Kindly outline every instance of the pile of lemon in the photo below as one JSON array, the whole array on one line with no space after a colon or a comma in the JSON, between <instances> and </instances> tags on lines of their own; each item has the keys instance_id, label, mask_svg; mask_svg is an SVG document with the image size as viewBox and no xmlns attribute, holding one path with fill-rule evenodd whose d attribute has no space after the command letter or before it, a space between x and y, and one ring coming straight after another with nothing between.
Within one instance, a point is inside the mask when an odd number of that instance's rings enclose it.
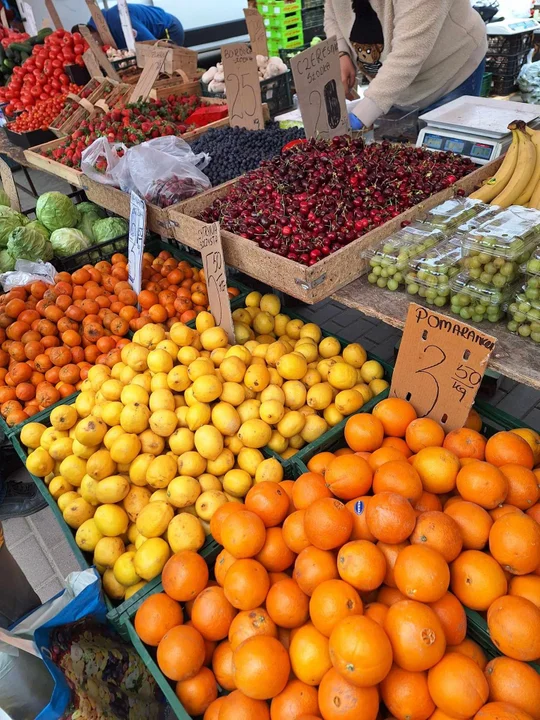
<instances>
[{"instance_id":1,"label":"pile of lemon","mask_svg":"<svg viewBox=\"0 0 540 720\"><path fill-rule=\"evenodd\" d=\"M21 441L29 451L27 469L46 483L82 550L90 553L102 576L106 593L115 600L127 598L160 573L170 554L187 549L197 551L204 545L213 513L227 501L241 501L255 482L283 480L283 467L277 459L263 456L262 448L269 447L286 459L386 388L381 364L369 360L360 344L351 344L342 351L336 338L323 338L319 326L282 315L278 297L251 292L244 308L234 312L236 344L231 346L224 330L216 326L211 313L199 313L194 330L179 322L166 331L161 325L149 324L137 331L112 369L100 364L91 368L74 403L52 409L49 427L32 421L21 431Z\"/></svg>"}]
</instances>

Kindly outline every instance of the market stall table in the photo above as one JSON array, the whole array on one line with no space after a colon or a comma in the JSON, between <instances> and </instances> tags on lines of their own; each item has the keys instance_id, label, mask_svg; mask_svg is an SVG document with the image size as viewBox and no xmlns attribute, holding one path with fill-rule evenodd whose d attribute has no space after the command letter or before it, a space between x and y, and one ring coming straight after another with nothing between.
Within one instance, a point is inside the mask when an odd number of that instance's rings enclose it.
<instances>
[{"instance_id":1,"label":"market stall table","mask_svg":"<svg viewBox=\"0 0 540 720\"><path fill-rule=\"evenodd\" d=\"M540 390L540 354L538 346L529 339L525 339L508 331L505 321L493 324L488 322L479 323L467 322L493 335L498 339L489 364L491 369L499 372L507 377ZM377 318L392 326L400 329L404 327L411 296L403 292L392 292L368 283L367 276L363 276L334 293L332 297L339 302L363 313L368 316ZM426 305L417 295L413 297L415 303ZM438 312L444 313L444 309L432 308ZM447 317L459 319L449 312Z\"/></svg>"}]
</instances>

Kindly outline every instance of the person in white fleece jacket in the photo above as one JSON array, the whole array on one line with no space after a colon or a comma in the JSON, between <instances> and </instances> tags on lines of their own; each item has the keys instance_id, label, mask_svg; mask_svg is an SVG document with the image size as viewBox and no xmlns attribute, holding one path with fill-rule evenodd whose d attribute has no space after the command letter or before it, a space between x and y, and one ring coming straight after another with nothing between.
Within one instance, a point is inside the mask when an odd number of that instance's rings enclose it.
<instances>
[{"instance_id":1,"label":"person in white fleece jacket","mask_svg":"<svg viewBox=\"0 0 540 720\"><path fill-rule=\"evenodd\" d=\"M363 99L356 106L351 121L353 129L364 126L369 127L379 117L387 113L393 105L415 106L423 110L431 109L462 95L479 95L484 70L487 41L485 26L479 14L472 8L470 0L325 0L325 30L327 37L337 36L340 58L342 82L348 97L356 81L357 72L363 74L370 82Z\"/></svg>"}]
</instances>

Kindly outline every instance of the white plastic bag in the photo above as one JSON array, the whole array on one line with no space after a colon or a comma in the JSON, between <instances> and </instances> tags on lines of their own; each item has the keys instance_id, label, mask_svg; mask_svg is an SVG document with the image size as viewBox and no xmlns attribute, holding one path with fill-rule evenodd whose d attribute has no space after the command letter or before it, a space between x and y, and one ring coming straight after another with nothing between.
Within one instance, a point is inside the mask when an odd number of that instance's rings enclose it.
<instances>
[{"instance_id":1,"label":"white plastic bag","mask_svg":"<svg viewBox=\"0 0 540 720\"><path fill-rule=\"evenodd\" d=\"M148 202L163 208L198 194L211 187L211 182L202 171L209 163L211 159L207 153L194 154L188 143L176 136L163 136L143 143L129 149L112 171L112 176L122 190L128 192L135 190Z\"/></svg>"},{"instance_id":2,"label":"white plastic bag","mask_svg":"<svg viewBox=\"0 0 540 720\"><path fill-rule=\"evenodd\" d=\"M15 270L0 274L0 283L6 292L15 287L23 286L36 281L43 281L48 284L54 284L54 279L57 273L56 268L50 263L45 263L41 261L31 261L23 259L17 259L15 266Z\"/></svg>"},{"instance_id":3,"label":"white plastic bag","mask_svg":"<svg viewBox=\"0 0 540 720\"><path fill-rule=\"evenodd\" d=\"M105 137L99 137L92 144L83 151L81 158L81 168L82 172L92 179L103 184L113 185L117 185L116 181L113 179L112 172L127 151L127 147L122 143L110 143Z\"/></svg>"}]
</instances>

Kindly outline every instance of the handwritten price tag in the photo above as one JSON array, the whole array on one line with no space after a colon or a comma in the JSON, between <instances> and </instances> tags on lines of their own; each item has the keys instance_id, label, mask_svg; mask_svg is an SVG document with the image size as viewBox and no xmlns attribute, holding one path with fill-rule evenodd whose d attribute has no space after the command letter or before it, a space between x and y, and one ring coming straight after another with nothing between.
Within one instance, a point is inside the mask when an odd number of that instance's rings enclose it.
<instances>
[{"instance_id":1,"label":"handwritten price tag","mask_svg":"<svg viewBox=\"0 0 540 720\"><path fill-rule=\"evenodd\" d=\"M105 71L108 77L114 80L120 81L120 77L103 51L100 46L86 26L80 24L79 30L84 38L87 42L91 51L99 64Z\"/></svg>"},{"instance_id":2,"label":"handwritten price tag","mask_svg":"<svg viewBox=\"0 0 540 720\"><path fill-rule=\"evenodd\" d=\"M54 4L53 0L45 0L45 5L54 25L55 29L63 29L63 26L61 20Z\"/></svg>"},{"instance_id":3,"label":"handwritten price tag","mask_svg":"<svg viewBox=\"0 0 540 720\"><path fill-rule=\"evenodd\" d=\"M222 47L222 58L224 70L230 125L242 127L249 129L264 129L264 124L261 97L256 58L251 48L243 43L233 43Z\"/></svg>"},{"instance_id":4,"label":"handwritten price tag","mask_svg":"<svg viewBox=\"0 0 540 720\"><path fill-rule=\"evenodd\" d=\"M148 97L166 59L168 51L166 48L161 48L156 46L152 48L149 60L147 61L135 88L131 94L129 102L133 103L141 99L144 100Z\"/></svg>"},{"instance_id":5,"label":"handwritten price tag","mask_svg":"<svg viewBox=\"0 0 540 720\"><path fill-rule=\"evenodd\" d=\"M118 48L103 14L96 1L97 0L86 0L87 5L96 26L97 31L104 45L109 45L114 48Z\"/></svg>"},{"instance_id":6,"label":"handwritten price tag","mask_svg":"<svg viewBox=\"0 0 540 720\"><path fill-rule=\"evenodd\" d=\"M202 227L199 233L199 241L208 292L210 310L218 326L223 328L227 334L231 344L235 344L234 328L230 306L230 301L227 288L226 267L222 248L219 223L212 223Z\"/></svg>"},{"instance_id":7,"label":"handwritten price tag","mask_svg":"<svg viewBox=\"0 0 540 720\"><path fill-rule=\"evenodd\" d=\"M262 16L258 10L249 7L244 9L244 13L252 50L255 55L269 56L267 43L266 30Z\"/></svg>"},{"instance_id":8,"label":"handwritten price tag","mask_svg":"<svg viewBox=\"0 0 540 720\"><path fill-rule=\"evenodd\" d=\"M307 137L330 138L349 133L350 128L341 76L337 38L332 37L294 56L290 61L300 108Z\"/></svg>"},{"instance_id":9,"label":"handwritten price tag","mask_svg":"<svg viewBox=\"0 0 540 720\"><path fill-rule=\"evenodd\" d=\"M412 403L420 417L429 417L441 424L446 432L463 427L480 385L492 351L497 339L451 317L434 312L418 304L410 303L402 340L392 380L390 395L408 400Z\"/></svg>"},{"instance_id":10,"label":"handwritten price tag","mask_svg":"<svg viewBox=\"0 0 540 720\"><path fill-rule=\"evenodd\" d=\"M135 53L136 48L135 45L135 35L134 37L128 6L126 0L118 0L117 4L118 6L120 20L127 48Z\"/></svg>"},{"instance_id":11,"label":"handwritten price tag","mask_svg":"<svg viewBox=\"0 0 540 720\"><path fill-rule=\"evenodd\" d=\"M22 13L24 16L23 25L24 23L25 28L29 35L33 36L37 35L38 31L37 25L33 11L31 5L23 0L21 0L20 4Z\"/></svg>"},{"instance_id":12,"label":"handwritten price tag","mask_svg":"<svg viewBox=\"0 0 540 720\"><path fill-rule=\"evenodd\" d=\"M129 268L128 279L134 291L138 294L141 292L142 280L142 262L146 232L146 202L140 198L138 194L132 191L130 201L129 235L128 248L128 266Z\"/></svg>"}]
</instances>

